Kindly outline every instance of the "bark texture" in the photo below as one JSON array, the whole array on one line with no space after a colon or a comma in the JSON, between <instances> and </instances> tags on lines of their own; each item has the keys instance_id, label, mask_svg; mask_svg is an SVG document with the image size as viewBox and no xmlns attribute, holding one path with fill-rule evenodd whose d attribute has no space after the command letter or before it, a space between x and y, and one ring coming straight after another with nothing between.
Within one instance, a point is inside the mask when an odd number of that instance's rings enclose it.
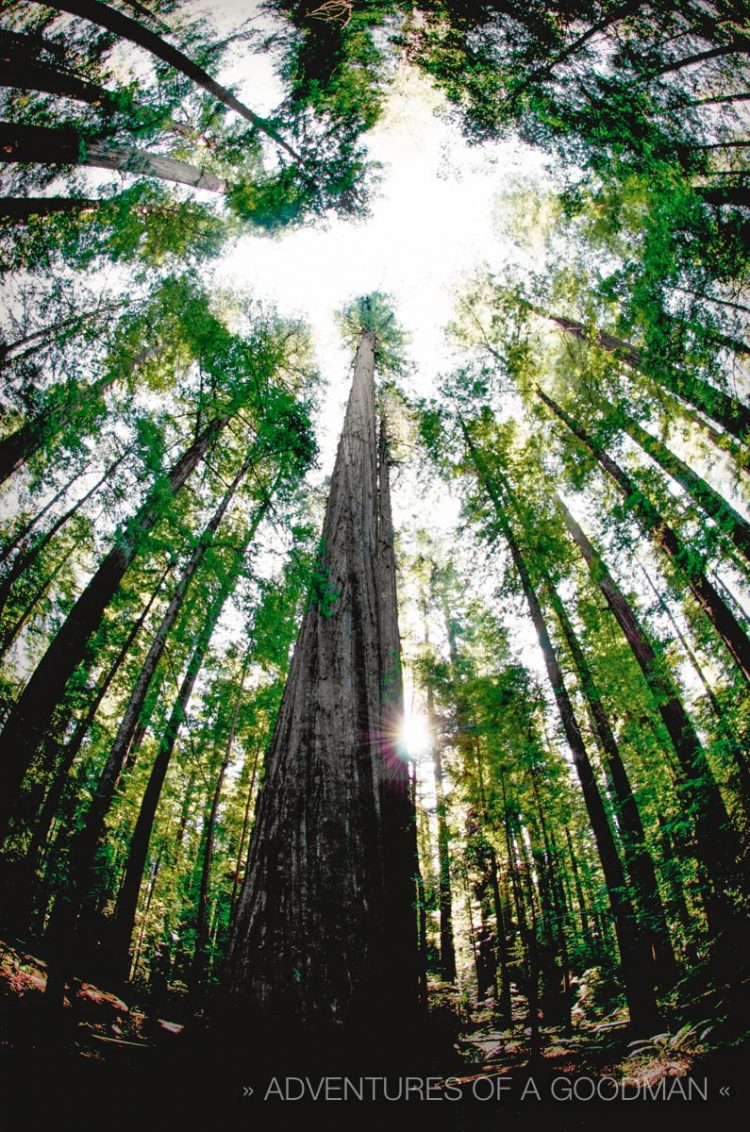
<instances>
[{"instance_id":1,"label":"bark texture","mask_svg":"<svg viewBox=\"0 0 750 1132\"><path fill-rule=\"evenodd\" d=\"M332 1030L345 1025L370 1028L387 1016L392 1027L415 1007L418 983L418 947L415 905L416 833L408 767L399 754L396 734L403 709L387 457L377 437L374 395L374 335L364 332L356 355L353 384L330 488L317 577L299 635L267 763L229 957L228 993L277 1025L290 1021Z\"/></svg>"}]
</instances>

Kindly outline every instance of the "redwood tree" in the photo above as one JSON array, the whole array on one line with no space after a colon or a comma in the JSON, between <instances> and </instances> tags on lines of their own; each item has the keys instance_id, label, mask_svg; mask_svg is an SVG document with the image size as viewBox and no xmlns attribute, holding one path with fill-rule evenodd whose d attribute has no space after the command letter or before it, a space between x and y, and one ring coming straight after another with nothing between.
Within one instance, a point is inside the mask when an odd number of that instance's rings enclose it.
<instances>
[{"instance_id":1,"label":"redwood tree","mask_svg":"<svg viewBox=\"0 0 750 1132\"><path fill-rule=\"evenodd\" d=\"M415 906L416 832L409 770L397 747L402 693L386 439L381 421L379 441L374 382L375 359L387 356L392 320L379 297L359 303L360 329L353 382L330 488L315 580L301 628L269 753L229 955L227 988L231 997L273 1026L309 1025L329 1033L343 1027L374 1032L382 1021L392 1028L415 1012L418 989L418 948Z\"/></svg>"}]
</instances>

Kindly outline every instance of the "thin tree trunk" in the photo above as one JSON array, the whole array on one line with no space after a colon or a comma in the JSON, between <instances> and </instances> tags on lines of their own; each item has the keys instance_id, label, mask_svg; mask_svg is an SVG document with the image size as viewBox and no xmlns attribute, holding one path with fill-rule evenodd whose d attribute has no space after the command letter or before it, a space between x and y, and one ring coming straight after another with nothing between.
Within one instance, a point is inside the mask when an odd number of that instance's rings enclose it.
<instances>
[{"instance_id":1,"label":"thin tree trunk","mask_svg":"<svg viewBox=\"0 0 750 1132\"><path fill-rule=\"evenodd\" d=\"M536 773L532 764L530 768L530 774L544 849L541 872L546 878L546 886L549 893L552 907L552 924L550 935L555 941L559 950L563 981L561 1011L565 1032L569 1033L572 1028L572 1006L570 961L566 933L566 913L564 895L561 900L561 890L556 873L556 862L540 795Z\"/></svg>"},{"instance_id":2,"label":"thin tree trunk","mask_svg":"<svg viewBox=\"0 0 750 1132\"><path fill-rule=\"evenodd\" d=\"M90 320L98 318L104 319L110 317L113 312L127 305L127 299L100 305L94 309L73 315L25 335L11 342L0 342L0 365L6 365L10 355L19 355L25 358L31 351L28 347L36 342L35 350L46 344L42 340L51 338L58 332L74 326L80 327ZM0 215L2 212L2 203L0 199ZM55 200L60 198L41 198ZM22 201L29 198L17 198Z\"/></svg>"},{"instance_id":3,"label":"thin tree trunk","mask_svg":"<svg viewBox=\"0 0 750 1132\"><path fill-rule=\"evenodd\" d=\"M499 1000L499 1019L502 1025L510 1027L512 1020L512 1009L511 990L505 920L502 907L497 856L494 849L491 845L489 849L490 869L490 879L495 919L497 942L497 954L500 977Z\"/></svg>"},{"instance_id":4,"label":"thin tree trunk","mask_svg":"<svg viewBox=\"0 0 750 1132\"><path fill-rule=\"evenodd\" d=\"M592 39L600 34L627 15L636 11L641 5L641 0L626 0L626 2L608 12L603 18L588 28L541 67L533 70L531 74L520 82L509 94L508 99L511 103L515 101L521 93L533 86L534 82L547 78L560 64L565 62L575 55Z\"/></svg>"},{"instance_id":5,"label":"thin tree trunk","mask_svg":"<svg viewBox=\"0 0 750 1132\"><path fill-rule=\"evenodd\" d=\"M21 612L13 623L0 635L0 657L4 656L23 629L41 598L69 562L69 557L67 553L62 556L35 590Z\"/></svg>"},{"instance_id":6,"label":"thin tree trunk","mask_svg":"<svg viewBox=\"0 0 750 1132\"><path fill-rule=\"evenodd\" d=\"M201 854L200 881L196 922L196 939L193 966L193 988L199 992L205 982L209 967L209 944L210 940L209 903L211 864L214 850L216 820L230 754L226 750L219 769L211 801L211 806L205 824L202 850Z\"/></svg>"},{"instance_id":7,"label":"thin tree trunk","mask_svg":"<svg viewBox=\"0 0 750 1132\"><path fill-rule=\"evenodd\" d=\"M43 0L45 6L64 11L105 27L119 37L131 41L165 62L207 91L225 105L236 112L273 140L296 161L301 163L300 157L269 122L256 114L179 50L133 19L95 0Z\"/></svg>"},{"instance_id":8,"label":"thin tree trunk","mask_svg":"<svg viewBox=\"0 0 750 1132\"><path fill-rule=\"evenodd\" d=\"M464 884L464 891L466 903L469 938L474 965L478 996L480 991L481 979L479 956L472 907L472 895L465 863L463 863L461 873Z\"/></svg>"},{"instance_id":9,"label":"thin tree trunk","mask_svg":"<svg viewBox=\"0 0 750 1132\"><path fill-rule=\"evenodd\" d=\"M116 380L115 375L97 381L82 388L76 387L69 392L69 404L64 406L54 402L25 423L13 433L0 440L0 485L4 482L39 450L47 440L57 434L63 425L90 412L102 396Z\"/></svg>"},{"instance_id":10,"label":"thin tree trunk","mask_svg":"<svg viewBox=\"0 0 750 1132\"><path fill-rule=\"evenodd\" d=\"M579 908L579 914L583 938L588 941L593 937L589 920L589 914L579 871L571 834L569 829L566 825L564 828L576 895Z\"/></svg>"},{"instance_id":11,"label":"thin tree trunk","mask_svg":"<svg viewBox=\"0 0 750 1132\"><path fill-rule=\"evenodd\" d=\"M682 773L680 788L687 810L693 817L696 834L696 857L704 867L712 889L706 902L711 916L709 929L716 936L733 917L725 895L725 887L733 875L734 864L739 856L739 847L719 790L694 727L682 703L676 687L664 662L657 655L633 608L614 581L605 564L563 502L558 498L557 503L569 532L587 564L593 580L603 594L622 631L643 674L676 753Z\"/></svg>"},{"instance_id":12,"label":"thin tree trunk","mask_svg":"<svg viewBox=\"0 0 750 1132\"><path fill-rule=\"evenodd\" d=\"M738 441L727 433L719 430L710 423L705 414L700 412L677 395L673 393L672 397L675 408L689 421L697 426L714 448L718 450L723 457L731 459L740 473L750 476L750 455L748 455L747 445Z\"/></svg>"},{"instance_id":13,"label":"thin tree trunk","mask_svg":"<svg viewBox=\"0 0 750 1132\"><path fill-rule=\"evenodd\" d=\"M499 1002L499 1014L501 1022L506 1025L510 1025L512 1021L512 1007L508 952L505 923L500 895L498 863L494 847L488 842L490 866L490 878L496 926L496 941L497 961L500 973ZM488 812L484 781L482 753L479 744L475 743L474 750L482 811L482 819L486 827L488 823ZM449 646L451 657L451 662L454 667L457 659L457 649L455 638L449 627ZM451 624L446 615L447 625Z\"/></svg>"},{"instance_id":14,"label":"thin tree trunk","mask_svg":"<svg viewBox=\"0 0 750 1132\"><path fill-rule=\"evenodd\" d=\"M750 768L742 746L735 731L728 722L716 696L697 657L673 615L664 595L660 593L645 567L639 562L640 569L647 583L654 594L661 608L667 617L691 664L703 686L727 748L736 768L736 792L747 817L750 821Z\"/></svg>"},{"instance_id":15,"label":"thin tree trunk","mask_svg":"<svg viewBox=\"0 0 750 1132\"><path fill-rule=\"evenodd\" d=\"M108 951L108 956L114 978L126 979L130 966L130 947L141 883L146 862L151 834L163 786L180 729L187 715L187 710L195 683L203 665L213 634L226 602L233 591L242 569L244 557L260 524L271 503L265 500L256 512L244 537L234 565L230 569L210 607L199 633L163 734L145 791L132 837L124 876L117 900Z\"/></svg>"},{"instance_id":16,"label":"thin tree trunk","mask_svg":"<svg viewBox=\"0 0 750 1132\"><path fill-rule=\"evenodd\" d=\"M1 778L0 840L5 835L9 818L24 776L39 744L49 730L55 710L73 673L85 654L90 640L101 624L107 607L117 591L128 568L136 556L142 538L158 521L166 498L176 496L228 421L226 416L211 421L174 464L169 474L154 485L136 514L115 536L114 545L88 583L50 644L9 715L0 738L3 751Z\"/></svg>"},{"instance_id":17,"label":"thin tree trunk","mask_svg":"<svg viewBox=\"0 0 750 1132\"><path fill-rule=\"evenodd\" d=\"M732 43L709 49L665 64L658 69L647 72L644 77L650 79L662 76L690 66L697 65L717 58L721 58L736 54L750 54L750 42L744 35Z\"/></svg>"},{"instance_id":18,"label":"thin tree trunk","mask_svg":"<svg viewBox=\"0 0 750 1132\"><path fill-rule=\"evenodd\" d=\"M708 483L668 449L662 442L647 431L634 419L622 415L618 417L623 428L642 449L671 477L684 489L703 511L715 521L720 529L734 544L746 560L750 563L750 524Z\"/></svg>"},{"instance_id":19,"label":"thin tree trunk","mask_svg":"<svg viewBox=\"0 0 750 1132\"><path fill-rule=\"evenodd\" d=\"M643 912L645 935L658 972L659 983L665 988L674 984L678 973L653 861L649 852L639 810L620 751L591 668L561 600L551 581L546 579L551 604L570 650L592 720L593 728L606 761L615 796L626 864L637 894L637 901Z\"/></svg>"},{"instance_id":20,"label":"thin tree trunk","mask_svg":"<svg viewBox=\"0 0 750 1132\"><path fill-rule=\"evenodd\" d=\"M729 433L741 441L750 433L750 408L720 389L697 377L682 373L676 368L671 371L669 377L658 375L648 365L641 349L607 332L593 329L578 321L550 313L529 303L529 309L541 317L553 322L568 334L585 343L593 343L624 361L696 408L718 423Z\"/></svg>"},{"instance_id":21,"label":"thin tree trunk","mask_svg":"<svg viewBox=\"0 0 750 1132\"><path fill-rule=\"evenodd\" d=\"M427 920L426 897L424 879L420 870L417 876L418 938L418 944L420 960L420 1000L426 1003L428 994L427 977L427 951L428 947L427 930Z\"/></svg>"},{"instance_id":22,"label":"thin tree trunk","mask_svg":"<svg viewBox=\"0 0 750 1132\"><path fill-rule=\"evenodd\" d=\"M688 100L677 104L674 108L679 109L704 105L711 105L746 101L750 100L750 92L746 91L742 92L720 95L712 95L702 98Z\"/></svg>"},{"instance_id":23,"label":"thin tree trunk","mask_svg":"<svg viewBox=\"0 0 750 1132\"><path fill-rule=\"evenodd\" d=\"M225 775L231 758L233 745L249 662L249 654L243 666L240 682L235 698L231 722L223 757L217 777L210 810L205 829L199 898L196 920L196 940L194 964L194 979L196 987L200 987L205 979L208 967L208 898L210 886L210 873L213 854L216 822Z\"/></svg>"},{"instance_id":24,"label":"thin tree trunk","mask_svg":"<svg viewBox=\"0 0 750 1132\"><path fill-rule=\"evenodd\" d=\"M724 717L720 705L700 663L675 618L664 595L660 592L650 575L643 565L639 562L640 569L649 587L655 596L659 606L667 617L684 651L703 686L714 714L720 720Z\"/></svg>"},{"instance_id":25,"label":"thin tree trunk","mask_svg":"<svg viewBox=\"0 0 750 1132\"><path fill-rule=\"evenodd\" d=\"M141 917L141 925L136 946L134 950L132 965L129 975L131 979L135 976L141 957L150 910L162 862L163 845L153 865L149 880L145 905Z\"/></svg>"},{"instance_id":26,"label":"thin tree trunk","mask_svg":"<svg viewBox=\"0 0 750 1132\"><path fill-rule=\"evenodd\" d=\"M687 965L694 966L700 961L694 936L695 926L695 919L688 908L683 884L679 872L680 846L675 844L670 834L665 820L662 815L658 814L663 867L669 908L674 920L681 924L684 936L683 954Z\"/></svg>"},{"instance_id":27,"label":"thin tree trunk","mask_svg":"<svg viewBox=\"0 0 750 1132\"><path fill-rule=\"evenodd\" d=\"M86 472L82 469L76 473L49 499L47 503L26 522L19 529L0 549L0 563L5 562L10 555L20 547L26 537L30 534L33 529L70 489Z\"/></svg>"},{"instance_id":28,"label":"thin tree trunk","mask_svg":"<svg viewBox=\"0 0 750 1132\"><path fill-rule=\"evenodd\" d=\"M528 982L527 995L528 1008L529 1050L531 1059L538 1057L541 1046L539 1020L539 959L537 935L537 920L532 880L523 849L523 841L514 828L515 822L508 827L509 853L515 854L515 846L518 846L518 854L523 867L523 874L526 884L529 921L524 917L525 930L525 948L527 956ZM520 880L519 882L519 900L523 901Z\"/></svg>"},{"instance_id":29,"label":"thin tree trunk","mask_svg":"<svg viewBox=\"0 0 750 1132\"><path fill-rule=\"evenodd\" d=\"M242 864L245 852L245 841L250 821L250 816L260 755L260 746L256 744L250 781L247 791L247 795L234 872L232 893L230 905L230 936L234 929L237 905L237 900L242 872Z\"/></svg>"},{"instance_id":30,"label":"thin tree trunk","mask_svg":"<svg viewBox=\"0 0 750 1132\"><path fill-rule=\"evenodd\" d=\"M524 975L529 985L527 989L527 998L531 1014L531 980L530 951L528 943L528 930L523 899L511 831L511 817L507 794L505 778L503 771L499 769L498 777L501 789L503 804L503 826L507 859L511 883L511 888L524 960Z\"/></svg>"},{"instance_id":31,"label":"thin tree trunk","mask_svg":"<svg viewBox=\"0 0 750 1132\"><path fill-rule=\"evenodd\" d=\"M3 122L0 125L0 161L52 165L77 165L92 166L156 178L214 192L222 192L224 185L217 176L189 164L164 155L151 153L101 139L87 137L68 127L32 126Z\"/></svg>"},{"instance_id":32,"label":"thin tree trunk","mask_svg":"<svg viewBox=\"0 0 750 1132\"><path fill-rule=\"evenodd\" d=\"M723 600L702 569L690 566L690 553L672 528L668 526L652 503L640 492L632 479L561 407L537 387L541 399L591 452L604 470L617 485L644 529L652 535L655 541L676 564L683 574L692 593L722 639L746 681L750 684L750 641L727 604Z\"/></svg>"},{"instance_id":33,"label":"thin tree trunk","mask_svg":"<svg viewBox=\"0 0 750 1132\"><path fill-rule=\"evenodd\" d=\"M440 944L441 974L446 982L455 982L456 976L455 951L452 922L452 901L450 867L450 838L447 820L447 809L444 790L441 739L437 732L434 705L434 695L432 687L428 683L427 690L427 703L428 725L433 738L432 749L435 786L438 830Z\"/></svg>"},{"instance_id":34,"label":"thin tree trunk","mask_svg":"<svg viewBox=\"0 0 750 1132\"><path fill-rule=\"evenodd\" d=\"M138 2L138 0L121 0L125 5L130 8L143 19L145 19L151 22L164 33L169 34L171 30L168 24L163 21L155 14L148 9L148 7Z\"/></svg>"},{"instance_id":35,"label":"thin tree trunk","mask_svg":"<svg viewBox=\"0 0 750 1132\"><path fill-rule=\"evenodd\" d=\"M121 454L105 471L95 484L52 524L49 529L34 542L31 547L13 561L10 568L0 581L0 612L4 607L14 582L26 572L37 560L41 554L57 533L85 504L99 489L102 485L110 480L119 466L130 453L129 448Z\"/></svg>"}]
</instances>

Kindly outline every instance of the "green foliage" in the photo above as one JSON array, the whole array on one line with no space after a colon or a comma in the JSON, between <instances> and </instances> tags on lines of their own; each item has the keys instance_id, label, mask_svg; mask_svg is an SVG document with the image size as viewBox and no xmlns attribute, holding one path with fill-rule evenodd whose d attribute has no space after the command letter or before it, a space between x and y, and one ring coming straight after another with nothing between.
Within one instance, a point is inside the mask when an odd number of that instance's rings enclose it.
<instances>
[{"instance_id":1,"label":"green foliage","mask_svg":"<svg viewBox=\"0 0 750 1132\"><path fill-rule=\"evenodd\" d=\"M8 857L27 872L31 934L69 879L71 835L83 828L144 661L175 595L180 601L144 699L86 893L93 942L106 940L133 828L191 660L202 647L200 671L182 716L151 835L138 916L136 984L153 998L218 982L233 920L257 794L302 611L312 606L328 617L340 598L316 535L305 477L318 455L312 420L317 379L306 329L243 296L217 293L206 267L244 230L275 235L328 215L365 215L373 172L362 137L379 119L400 53L434 79L471 143L518 137L551 155L557 190L536 195L525 182L506 191L509 230L536 250L535 269L478 275L462 294L449 335L458 357L427 399L410 405L422 477L434 474L462 501L461 529L442 557L425 535L403 574L405 594L415 587L426 632L412 665L434 743L417 775L424 802L418 818L427 954L436 970L448 874L462 996L473 981L511 996L534 1045L540 1023L589 1026L622 1003L610 898L560 722L523 606L529 585L536 591L591 762L640 932L655 927L636 869L632 831L593 712L597 704L609 719L642 828L636 848L650 858L678 968L705 987L727 975L725 932L711 922L712 891L694 849L700 798L687 798L662 710L670 695L697 721L706 758L701 790L715 778L732 825L745 832L750 814L746 685L685 586L702 574L745 590L730 521L669 479L663 453L675 451L714 492L741 506L747 408L742 404L747 246L745 127L731 100L746 86L738 5L587 4L267 0L265 50L276 50L284 97L267 121L249 125L166 65L128 55L112 36L81 20L58 27L40 5L5 5L4 31L34 38L37 61L99 87L96 101L4 87L3 116L9 123L69 129L83 147L97 140L170 156L219 177L225 188L213 205L145 176L93 188L83 165L6 168L7 194L19 200L58 190L62 208L20 222L11 202L0 224L0 267L26 273L32 298L8 318L4 440L29 426L32 437L13 481L20 507L1 522L8 550L0 562L0 707L4 716L100 562L133 543L136 553L56 708L51 732L26 776ZM381 412L399 400L392 377L407 370L407 339L388 296L377 292L348 303L338 322L350 349L370 335L382 384ZM654 655L648 680L601 595L604 561L643 625ZM701 1049L706 1025L689 1023L634 1047L632 1060L665 1064ZM208 24L178 21L167 32L213 74L226 50ZM581 518L603 556L589 573L561 517L557 492ZM176 458L214 424L213 442L179 494L169 480ZM663 564L642 532L648 514L679 532L681 552ZM621 499L601 472L602 453L621 464L633 488ZM742 914L747 903L739 862L722 892ZM117 269L117 301L94 303L89 289ZM246 462L216 531L206 526ZM590 672L583 673L559 612L564 612ZM559 404L567 426L543 407L540 390ZM198 548L202 555L180 598L180 582ZM709 444L735 461L733 483ZM243 51L260 45L261 33L241 31ZM657 600L641 579L640 564L656 577ZM172 13L170 3L149 5L159 19Z\"/></svg>"},{"instance_id":2,"label":"green foliage","mask_svg":"<svg viewBox=\"0 0 750 1132\"><path fill-rule=\"evenodd\" d=\"M373 340L375 360L379 374L395 374L403 372L406 363L405 348L409 338L397 321L389 296L376 292L367 296L355 299L336 315L343 340L352 349L356 349L363 334L371 335Z\"/></svg>"}]
</instances>

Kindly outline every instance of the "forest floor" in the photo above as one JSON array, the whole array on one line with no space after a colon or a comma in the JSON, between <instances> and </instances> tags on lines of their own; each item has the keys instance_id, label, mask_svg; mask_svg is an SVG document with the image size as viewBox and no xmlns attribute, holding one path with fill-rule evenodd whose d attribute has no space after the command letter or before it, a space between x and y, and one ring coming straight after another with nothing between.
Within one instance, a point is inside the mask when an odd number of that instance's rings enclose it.
<instances>
[{"instance_id":1,"label":"forest floor","mask_svg":"<svg viewBox=\"0 0 750 1132\"><path fill-rule=\"evenodd\" d=\"M388 1093L364 1099L395 1102L388 1109L429 1110L428 1127L454 1130L529 1128L543 1115L546 1132L570 1132L583 1127L614 1127L626 1109L629 1126L682 1116L669 1108L673 1102L696 1104L695 1116L710 1110L720 1116L723 1128L734 1128L733 1112L749 1110L750 1042L742 1027L749 1003L703 997L683 1013L682 1025L634 1045L619 1013L595 1020L578 1011L572 1032L540 1025L540 1048L533 1054L521 1000L514 1000L514 1028L499 1030L491 1003L465 1005L447 984L431 985L431 1018L452 1047L442 1066L432 1059L429 1076L388 1079ZM180 1073L186 1002L174 999L174 1021L147 1003L130 1002L89 982L75 980L69 985L62 1020L52 1025L45 1011L46 966L43 960L0 941L0 1069L5 1085L26 1088L29 1101L47 1100L58 1114L63 1100L94 1099L98 1085L117 1083L118 1105L137 1087L143 1071L153 1070L168 1108L174 1110L177 1098L197 1104L202 1098L189 1058ZM319 1106L326 1090L307 1078L279 1076L270 1095L266 1084L252 1089L228 1070L229 1078L220 1083L226 1095L248 1107L254 1095L253 1125L258 1127L258 1100L270 1102L263 1108L279 1110L278 1101L294 1101L295 1116ZM213 1061L203 1083L209 1091L218 1066ZM271 1120L268 1126L286 1128L286 1121ZM330 1110L351 1106L325 1105L326 1121ZM336 1095L336 1083L329 1100L353 1099ZM750 999L750 988L742 987L741 998ZM175 1091L174 1071L182 1082ZM425 1101L454 1102L436 1106ZM33 1096L37 1088L47 1097Z\"/></svg>"}]
</instances>

